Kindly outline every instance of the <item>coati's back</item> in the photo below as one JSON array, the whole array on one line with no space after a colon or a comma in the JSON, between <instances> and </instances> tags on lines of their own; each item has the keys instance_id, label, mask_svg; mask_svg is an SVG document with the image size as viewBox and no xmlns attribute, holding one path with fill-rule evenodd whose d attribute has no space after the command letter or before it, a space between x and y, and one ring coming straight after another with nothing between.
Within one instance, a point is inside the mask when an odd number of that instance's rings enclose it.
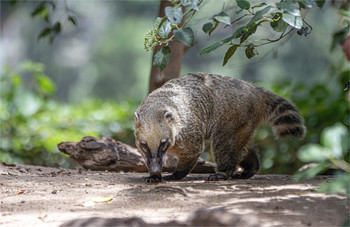
<instances>
[{"instance_id":1,"label":"coati's back","mask_svg":"<svg viewBox=\"0 0 350 227\"><path fill-rule=\"evenodd\" d=\"M274 134L278 137L293 136L301 139L305 133L305 129L302 118L295 107L289 102L273 93L244 81L228 77L212 74L197 73L195 74L188 74L176 79L171 80L161 87L150 94L141 104L137 112L142 116L152 122L151 124L156 124L162 116L165 110L170 108L175 114L179 118L177 123L190 124L195 121L199 124L205 124L203 131L207 136L213 128L221 127L229 122L237 125L231 126L233 127L245 124L250 124L255 128L259 123L264 122L271 124ZM178 125L179 128L184 128L186 125Z\"/></svg>"},{"instance_id":2,"label":"coati's back","mask_svg":"<svg viewBox=\"0 0 350 227\"><path fill-rule=\"evenodd\" d=\"M254 128L263 122L270 124L272 126L274 134L279 138L289 136L300 138L304 137L306 130L302 118L293 104L281 97L271 92L255 86L247 82L233 78L210 74L201 74L198 74L205 78L205 85L211 89L213 95L214 105L214 113L216 126L226 125L229 121L235 123L237 127L243 124L250 124L254 126Z\"/></svg>"}]
</instances>

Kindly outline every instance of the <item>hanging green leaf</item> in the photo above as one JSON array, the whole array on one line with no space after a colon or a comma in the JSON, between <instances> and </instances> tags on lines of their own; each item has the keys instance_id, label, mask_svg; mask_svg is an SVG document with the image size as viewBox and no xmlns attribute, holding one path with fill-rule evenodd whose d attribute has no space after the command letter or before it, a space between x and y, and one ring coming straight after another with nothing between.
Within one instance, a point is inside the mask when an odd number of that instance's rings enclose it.
<instances>
[{"instance_id":1,"label":"hanging green leaf","mask_svg":"<svg viewBox=\"0 0 350 227\"><path fill-rule=\"evenodd\" d=\"M234 45L230 47L227 51L224 58L223 65L224 66L233 55L237 49L240 45Z\"/></svg>"},{"instance_id":2,"label":"hanging green leaf","mask_svg":"<svg viewBox=\"0 0 350 227\"><path fill-rule=\"evenodd\" d=\"M50 95L56 90L55 85L49 77L43 74L36 74L35 76L36 82L37 80L38 90L39 92L45 95Z\"/></svg>"},{"instance_id":3,"label":"hanging green leaf","mask_svg":"<svg viewBox=\"0 0 350 227\"><path fill-rule=\"evenodd\" d=\"M50 22L49 17L49 10L47 6L50 5L54 11L56 4L52 1L41 1L37 7L31 12L31 16L33 17L37 16L38 18L43 19L47 22L49 23Z\"/></svg>"},{"instance_id":4,"label":"hanging green leaf","mask_svg":"<svg viewBox=\"0 0 350 227\"><path fill-rule=\"evenodd\" d=\"M215 21L211 21L203 25L202 29L204 33L207 33L211 31L215 26L216 22Z\"/></svg>"},{"instance_id":5,"label":"hanging green leaf","mask_svg":"<svg viewBox=\"0 0 350 227\"><path fill-rule=\"evenodd\" d=\"M319 8L322 8L324 5L326 1L327 0L316 0L316 3Z\"/></svg>"},{"instance_id":6,"label":"hanging green leaf","mask_svg":"<svg viewBox=\"0 0 350 227\"><path fill-rule=\"evenodd\" d=\"M157 17L155 21L154 26L155 29L159 29L162 25L167 19L166 17Z\"/></svg>"},{"instance_id":7,"label":"hanging green leaf","mask_svg":"<svg viewBox=\"0 0 350 227\"><path fill-rule=\"evenodd\" d=\"M234 39L239 38L243 35L245 30L246 30L246 26L242 26L240 27L234 32L230 38L232 39L230 40L228 41L230 41ZM229 39L228 37L227 39Z\"/></svg>"},{"instance_id":8,"label":"hanging green leaf","mask_svg":"<svg viewBox=\"0 0 350 227\"><path fill-rule=\"evenodd\" d=\"M165 7L165 14L167 18L170 22L173 25L177 25L181 23L183 16L182 7L177 6L175 7L171 7L167 6L169 7Z\"/></svg>"},{"instance_id":9,"label":"hanging green leaf","mask_svg":"<svg viewBox=\"0 0 350 227\"><path fill-rule=\"evenodd\" d=\"M186 7L188 8L186 9L194 10L198 11L199 10L198 5L199 1L197 0L181 0L181 4Z\"/></svg>"},{"instance_id":10,"label":"hanging green leaf","mask_svg":"<svg viewBox=\"0 0 350 227\"><path fill-rule=\"evenodd\" d=\"M167 19L166 22L165 20L159 28L158 31L158 35L159 35L163 38L167 38L169 34L170 33L172 28L170 23Z\"/></svg>"},{"instance_id":11,"label":"hanging green leaf","mask_svg":"<svg viewBox=\"0 0 350 227\"><path fill-rule=\"evenodd\" d=\"M235 39L239 38L244 30L245 30L245 26L242 26L236 30L233 34L233 35L220 41L213 44L203 49L199 54L200 55L207 54L215 50L225 44L230 42Z\"/></svg>"},{"instance_id":12,"label":"hanging green leaf","mask_svg":"<svg viewBox=\"0 0 350 227\"><path fill-rule=\"evenodd\" d=\"M252 9L261 7L267 5L267 3L263 2L259 4L252 7Z\"/></svg>"},{"instance_id":13,"label":"hanging green leaf","mask_svg":"<svg viewBox=\"0 0 350 227\"><path fill-rule=\"evenodd\" d=\"M258 55L258 53L254 47L253 45L250 45L245 49L246 57L249 59L255 56L256 55Z\"/></svg>"},{"instance_id":14,"label":"hanging green leaf","mask_svg":"<svg viewBox=\"0 0 350 227\"><path fill-rule=\"evenodd\" d=\"M331 51L332 50L336 47L337 44L341 44L350 30L350 23L349 25L342 29L338 31L333 34L333 39L331 47Z\"/></svg>"},{"instance_id":15,"label":"hanging green leaf","mask_svg":"<svg viewBox=\"0 0 350 227\"><path fill-rule=\"evenodd\" d=\"M48 28L44 28L40 33L38 36L38 40L45 38L51 35L51 31L52 31L51 27L46 27Z\"/></svg>"},{"instance_id":16,"label":"hanging green leaf","mask_svg":"<svg viewBox=\"0 0 350 227\"><path fill-rule=\"evenodd\" d=\"M202 51L198 54L200 55L207 54L215 50L220 47L224 44L222 41L218 41L220 42L217 42L201 50Z\"/></svg>"},{"instance_id":17,"label":"hanging green leaf","mask_svg":"<svg viewBox=\"0 0 350 227\"><path fill-rule=\"evenodd\" d=\"M228 25L231 25L231 20L229 16L229 15L224 12L222 12L218 14L213 17L214 20Z\"/></svg>"},{"instance_id":18,"label":"hanging green leaf","mask_svg":"<svg viewBox=\"0 0 350 227\"><path fill-rule=\"evenodd\" d=\"M53 25L52 30L55 34L53 35L59 34L61 31L61 23L59 22L57 22Z\"/></svg>"},{"instance_id":19,"label":"hanging green leaf","mask_svg":"<svg viewBox=\"0 0 350 227\"><path fill-rule=\"evenodd\" d=\"M286 13L283 13L282 16L282 20L291 26L298 29L302 28L303 24L302 17L300 16L294 16L290 14Z\"/></svg>"},{"instance_id":20,"label":"hanging green leaf","mask_svg":"<svg viewBox=\"0 0 350 227\"><path fill-rule=\"evenodd\" d=\"M315 1L313 0L297 0L295 1L299 2L302 8L312 8L315 3Z\"/></svg>"},{"instance_id":21,"label":"hanging green leaf","mask_svg":"<svg viewBox=\"0 0 350 227\"><path fill-rule=\"evenodd\" d=\"M285 11L294 16L301 16L299 6L296 2L292 1L284 1L282 2L276 3L277 8Z\"/></svg>"},{"instance_id":22,"label":"hanging green leaf","mask_svg":"<svg viewBox=\"0 0 350 227\"><path fill-rule=\"evenodd\" d=\"M270 22L270 25L273 30L277 32L285 32L285 31L289 25L285 23L282 19L282 15L281 13L277 13L274 17L275 18L279 18L276 21Z\"/></svg>"},{"instance_id":23,"label":"hanging green leaf","mask_svg":"<svg viewBox=\"0 0 350 227\"><path fill-rule=\"evenodd\" d=\"M40 14L42 14L43 11L47 11L46 5L45 7L43 4L39 4L31 13L31 16L34 17Z\"/></svg>"},{"instance_id":24,"label":"hanging green leaf","mask_svg":"<svg viewBox=\"0 0 350 227\"><path fill-rule=\"evenodd\" d=\"M237 4L238 7L244 10L248 10L250 7L250 3L246 0L236 0Z\"/></svg>"},{"instance_id":25,"label":"hanging green leaf","mask_svg":"<svg viewBox=\"0 0 350 227\"><path fill-rule=\"evenodd\" d=\"M240 43L242 43L246 40L247 40L248 37L255 33L259 24L254 24L245 32L244 32L240 40Z\"/></svg>"},{"instance_id":26,"label":"hanging green leaf","mask_svg":"<svg viewBox=\"0 0 350 227\"><path fill-rule=\"evenodd\" d=\"M69 15L67 19L67 20L75 26L77 26L77 20L75 16Z\"/></svg>"},{"instance_id":27,"label":"hanging green leaf","mask_svg":"<svg viewBox=\"0 0 350 227\"><path fill-rule=\"evenodd\" d=\"M269 12L271 8L273 8L272 6L268 6L263 9L259 11L257 11L250 21L248 23L246 26L247 28L251 27L254 23L260 20L263 16Z\"/></svg>"},{"instance_id":28,"label":"hanging green leaf","mask_svg":"<svg viewBox=\"0 0 350 227\"><path fill-rule=\"evenodd\" d=\"M171 55L171 49L168 47L166 46L159 49L159 51L154 55L153 62L152 66L160 68L161 71L165 68L168 63L169 63Z\"/></svg>"},{"instance_id":29,"label":"hanging green leaf","mask_svg":"<svg viewBox=\"0 0 350 227\"><path fill-rule=\"evenodd\" d=\"M194 42L194 34L191 28L187 27L179 30L175 30L173 34L174 34L174 38L179 41L190 47L192 47Z\"/></svg>"}]
</instances>

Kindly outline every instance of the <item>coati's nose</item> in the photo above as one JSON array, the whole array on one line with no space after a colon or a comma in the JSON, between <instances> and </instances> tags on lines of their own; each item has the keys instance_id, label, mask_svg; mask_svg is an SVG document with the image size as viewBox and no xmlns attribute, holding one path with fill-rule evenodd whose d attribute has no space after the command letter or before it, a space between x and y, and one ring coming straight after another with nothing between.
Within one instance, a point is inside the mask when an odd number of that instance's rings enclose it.
<instances>
[{"instance_id":1,"label":"coati's nose","mask_svg":"<svg viewBox=\"0 0 350 227\"><path fill-rule=\"evenodd\" d=\"M153 176L153 174L157 174L161 173L161 163L158 163L160 162L156 159L158 158L153 158L150 160L149 167L149 171Z\"/></svg>"},{"instance_id":2,"label":"coati's nose","mask_svg":"<svg viewBox=\"0 0 350 227\"><path fill-rule=\"evenodd\" d=\"M151 165L149 170L151 174L159 174L161 171L161 169L159 165Z\"/></svg>"}]
</instances>

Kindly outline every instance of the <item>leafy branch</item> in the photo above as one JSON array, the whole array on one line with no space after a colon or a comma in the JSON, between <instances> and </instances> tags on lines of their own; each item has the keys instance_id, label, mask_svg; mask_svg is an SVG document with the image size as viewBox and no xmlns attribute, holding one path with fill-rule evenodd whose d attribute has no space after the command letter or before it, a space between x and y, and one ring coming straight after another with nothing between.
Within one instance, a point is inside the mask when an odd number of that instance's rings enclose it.
<instances>
[{"instance_id":1,"label":"leafy branch","mask_svg":"<svg viewBox=\"0 0 350 227\"><path fill-rule=\"evenodd\" d=\"M181 0L181 2L171 1L173 6L165 7L165 17L157 17L155 24L154 29L150 31L146 34L145 41L144 45L146 50L154 50L158 46L162 46L154 56L153 61L153 66L158 67L163 70L170 60L171 50L168 46L169 42L174 40L179 41L190 47L192 47L194 43L194 35L193 31L190 27L186 27L188 23L199 9L199 5L201 4L203 0ZM181 23L186 16L191 13L190 17L182 24ZM189 10L185 13L183 13L183 7L187 7Z\"/></svg>"},{"instance_id":2,"label":"leafy branch","mask_svg":"<svg viewBox=\"0 0 350 227\"><path fill-rule=\"evenodd\" d=\"M199 55L208 54L224 45L229 46L224 58L223 64L224 66L234 54L239 47L245 48L246 57L251 58L258 54L255 48L261 46L277 42L289 35L297 29L297 35L306 36L311 32L312 28L301 16L301 9L311 8L315 6L323 7L325 0L318 1L314 0L282 0L273 5L263 2L253 6L246 0L235 0L238 8L234 13L232 17L239 17L231 22L231 16L226 12L224 12L224 6L222 11L216 14L206 23L202 26L202 31L210 36L218 27L219 23L225 25L224 29L228 27L235 27L236 23L244 19L250 18L244 25L237 28L232 35L222 40L216 42L206 47L200 51ZM194 35L191 27L185 27L199 9L199 7L203 0L186 0L176 1L172 0L173 7L166 7L165 11L166 17L162 18L157 18L155 28L146 35L145 42L145 50L153 50L158 46L162 46L155 55L153 61L153 66L158 67L163 70L170 60L171 49L167 46L169 42L174 40L179 41L192 48L194 41ZM272 30L277 33L283 33L276 39L262 38L251 42L248 38L257 32L258 28L262 25L268 23ZM192 13L183 25L178 26L183 18L190 12ZM182 6L189 8L189 11L185 14L182 13ZM168 37L170 33L174 34Z\"/></svg>"},{"instance_id":3,"label":"leafy branch","mask_svg":"<svg viewBox=\"0 0 350 227\"><path fill-rule=\"evenodd\" d=\"M47 25L39 34L38 36L38 40L47 38L49 39L49 43L52 44L57 35L61 33L62 25L61 21L52 22L52 15L53 13L56 9L56 5L55 1L49 0L44 0L40 2L32 12L31 15L34 19L36 17L45 21ZM64 9L66 21L74 26L77 26L77 20L76 18L68 7L65 0L65 5Z\"/></svg>"}]
</instances>

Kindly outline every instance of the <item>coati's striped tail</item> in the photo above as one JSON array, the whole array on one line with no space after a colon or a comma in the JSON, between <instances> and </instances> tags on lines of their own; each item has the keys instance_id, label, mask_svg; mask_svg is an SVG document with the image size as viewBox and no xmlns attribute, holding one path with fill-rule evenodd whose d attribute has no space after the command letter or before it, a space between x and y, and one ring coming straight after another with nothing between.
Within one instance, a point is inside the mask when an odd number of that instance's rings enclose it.
<instances>
[{"instance_id":1,"label":"coati's striped tail","mask_svg":"<svg viewBox=\"0 0 350 227\"><path fill-rule=\"evenodd\" d=\"M304 121L302 117L299 113L295 106L285 99L274 94L268 91L265 91L266 96L265 97L266 116L265 120L271 125L274 133L277 138L287 137L289 136L301 139L305 136L306 132L306 128L304 125Z\"/></svg>"}]
</instances>

